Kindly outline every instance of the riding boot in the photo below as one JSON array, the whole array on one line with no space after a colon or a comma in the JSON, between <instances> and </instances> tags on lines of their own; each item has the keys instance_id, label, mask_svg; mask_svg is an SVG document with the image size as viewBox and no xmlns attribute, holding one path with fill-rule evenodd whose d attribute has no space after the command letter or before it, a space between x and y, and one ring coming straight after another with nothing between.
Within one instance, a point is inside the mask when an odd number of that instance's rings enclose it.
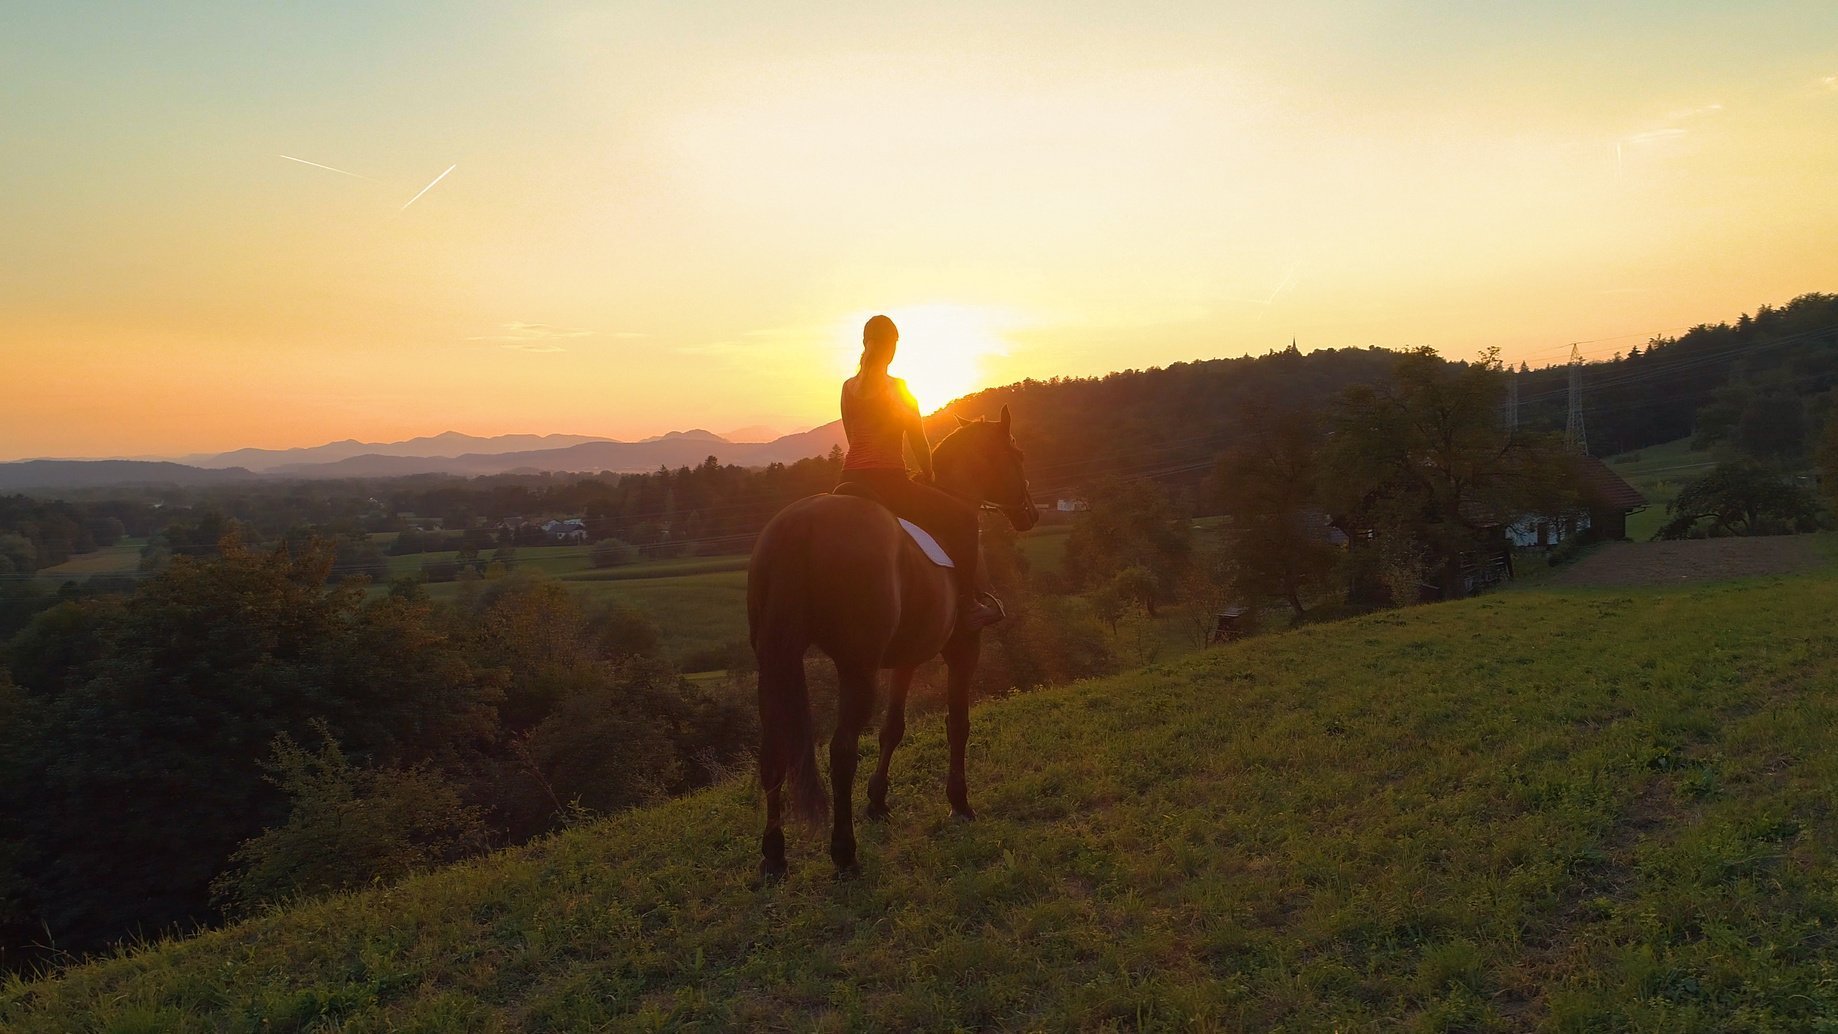
<instances>
[{"instance_id":1,"label":"riding boot","mask_svg":"<svg viewBox=\"0 0 1838 1034\"><path fill-rule=\"evenodd\" d=\"M987 592L977 593L966 592L959 597L959 625L962 630L969 632L978 631L1005 619L1006 615L1005 609L999 599Z\"/></svg>"}]
</instances>

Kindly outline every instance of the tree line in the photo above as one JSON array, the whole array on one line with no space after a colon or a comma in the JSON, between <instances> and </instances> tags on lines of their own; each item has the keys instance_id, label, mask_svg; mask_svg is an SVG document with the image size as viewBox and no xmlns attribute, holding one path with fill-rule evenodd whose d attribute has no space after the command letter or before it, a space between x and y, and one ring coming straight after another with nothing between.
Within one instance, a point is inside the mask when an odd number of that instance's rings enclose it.
<instances>
[{"instance_id":1,"label":"tree line","mask_svg":"<svg viewBox=\"0 0 1838 1034\"><path fill-rule=\"evenodd\" d=\"M643 615L618 606L587 607L557 583L519 577L491 582L457 607L437 608L406 583L383 595L364 592L361 580L327 584L335 553L323 542L251 550L230 534L211 558L177 557L131 592L62 602L38 615L8 645L0 695L0 941L9 965L213 921L303 894L362 884L546 832L577 813L610 811L710 782L756 741L751 701L730 691L696 688L663 659L658 631Z\"/></svg>"}]
</instances>

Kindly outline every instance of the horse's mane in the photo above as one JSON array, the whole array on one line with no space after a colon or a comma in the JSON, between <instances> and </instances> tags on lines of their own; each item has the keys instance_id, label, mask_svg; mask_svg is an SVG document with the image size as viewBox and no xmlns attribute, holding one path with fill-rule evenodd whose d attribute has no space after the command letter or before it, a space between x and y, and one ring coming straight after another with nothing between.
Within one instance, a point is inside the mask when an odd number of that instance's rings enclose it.
<instances>
[{"instance_id":1,"label":"horse's mane","mask_svg":"<svg viewBox=\"0 0 1838 1034\"><path fill-rule=\"evenodd\" d=\"M960 424L933 446L933 454L934 462L941 458L952 458L956 453L976 444L976 433L982 429L998 426L984 417L973 421L968 421Z\"/></svg>"}]
</instances>

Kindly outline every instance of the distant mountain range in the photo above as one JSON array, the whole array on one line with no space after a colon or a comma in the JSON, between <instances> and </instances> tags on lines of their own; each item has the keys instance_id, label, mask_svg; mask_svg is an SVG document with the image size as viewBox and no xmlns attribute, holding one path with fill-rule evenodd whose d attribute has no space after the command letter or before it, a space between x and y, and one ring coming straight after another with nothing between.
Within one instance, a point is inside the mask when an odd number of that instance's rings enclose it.
<instances>
[{"instance_id":1,"label":"distant mountain range","mask_svg":"<svg viewBox=\"0 0 1838 1034\"><path fill-rule=\"evenodd\" d=\"M254 480L260 476L243 467L209 469L163 461L113 460L38 460L0 463L0 491L17 491L31 489L70 489L138 485L171 485L188 487Z\"/></svg>"},{"instance_id":2,"label":"distant mountain range","mask_svg":"<svg viewBox=\"0 0 1838 1034\"><path fill-rule=\"evenodd\" d=\"M254 471L269 471L283 466L329 462L367 455L402 457L454 456L467 453L492 454L567 447L587 442L611 440L597 436L514 434L484 437L449 431L441 434L388 443L367 443L349 439L319 446L276 450L272 449L247 448L219 454L196 454L177 458L176 462L199 467L215 468L242 466Z\"/></svg>"},{"instance_id":3,"label":"distant mountain range","mask_svg":"<svg viewBox=\"0 0 1838 1034\"><path fill-rule=\"evenodd\" d=\"M588 436L511 434L485 438L453 432L390 443L368 443L346 440L315 447L277 450L248 448L224 453L187 456L180 462L121 460L34 460L0 464L0 490L91 487L128 484L203 485L261 477L316 478L370 478L432 473L466 476L547 471L632 473L699 464L711 455L724 464L763 466L775 462L789 463L823 454L845 441L839 421L815 429L762 442L735 441L702 429L676 431L635 442Z\"/></svg>"}]
</instances>

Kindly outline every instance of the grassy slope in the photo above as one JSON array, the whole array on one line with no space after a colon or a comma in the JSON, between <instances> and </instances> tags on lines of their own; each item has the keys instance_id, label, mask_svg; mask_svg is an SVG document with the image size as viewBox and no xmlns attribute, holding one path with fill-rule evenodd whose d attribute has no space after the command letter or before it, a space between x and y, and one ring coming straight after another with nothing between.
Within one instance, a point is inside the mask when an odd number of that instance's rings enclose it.
<instances>
[{"instance_id":1,"label":"grassy slope","mask_svg":"<svg viewBox=\"0 0 1838 1034\"><path fill-rule=\"evenodd\" d=\"M1048 1027L1095 1025L1627 1029L1801 1029L1838 1013L1838 829L1830 789L1838 780L1838 633L1826 617L1838 604L1838 581L1821 576L1661 592L1515 592L1268 636L1171 665L988 704L974 714L970 781L982 822L944 822L942 735L917 729L896 768L893 823L863 831L864 878L834 884L817 835L793 833L793 878L777 890L750 889L759 811L746 779L385 890L349 895L0 991L0 1028L28 1030L296 1029L316 1022L347 1031L710 1025Z\"/></svg>"}]
</instances>

